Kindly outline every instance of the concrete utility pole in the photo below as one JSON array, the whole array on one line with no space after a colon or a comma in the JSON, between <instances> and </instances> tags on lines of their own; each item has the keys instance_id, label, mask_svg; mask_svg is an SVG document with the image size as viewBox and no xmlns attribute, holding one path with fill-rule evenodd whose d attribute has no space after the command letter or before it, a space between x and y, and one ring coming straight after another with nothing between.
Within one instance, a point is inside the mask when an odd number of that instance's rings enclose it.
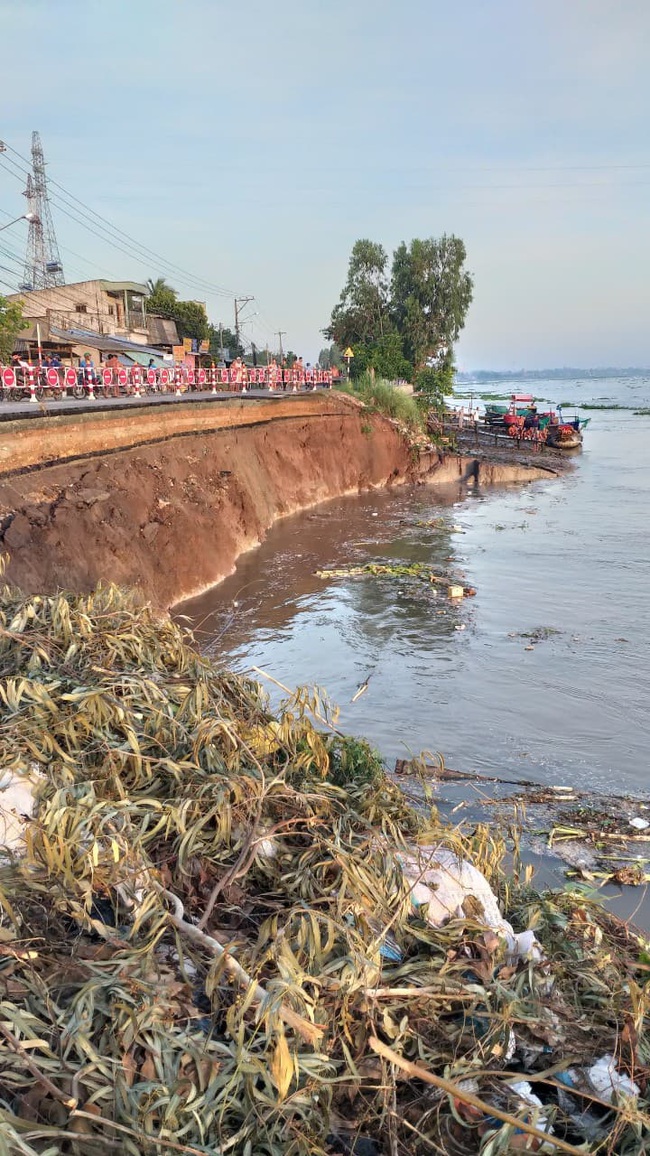
<instances>
[{"instance_id":1,"label":"concrete utility pole","mask_svg":"<svg viewBox=\"0 0 650 1156\"><path fill-rule=\"evenodd\" d=\"M241 309L254 300L254 296L246 296L234 299L235 331L236 339L238 346L241 345L240 336L241 327L240 324L240 319Z\"/></svg>"},{"instance_id":2,"label":"concrete utility pole","mask_svg":"<svg viewBox=\"0 0 650 1156\"><path fill-rule=\"evenodd\" d=\"M284 358L282 341L282 337L286 335L286 331L276 331L276 335L278 336L279 340L279 346L280 360L282 366L284 363Z\"/></svg>"}]
</instances>

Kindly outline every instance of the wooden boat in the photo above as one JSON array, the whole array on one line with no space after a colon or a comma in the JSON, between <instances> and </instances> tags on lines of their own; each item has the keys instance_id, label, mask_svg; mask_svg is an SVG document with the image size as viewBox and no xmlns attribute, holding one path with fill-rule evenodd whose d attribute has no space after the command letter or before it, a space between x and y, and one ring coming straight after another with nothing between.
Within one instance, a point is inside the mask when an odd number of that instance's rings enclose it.
<instances>
[{"instance_id":1,"label":"wooden boat","mask_svg":"<svg viewBox=\"0 0 650 1156\"><path fill-rule=\"evenodd\" d=\"M546 445L552 448L563 449L572 449L579 448L582 444L583 440L581 431L573 424L564 424L555 426L548 425L546 435Z\"/></svg>"},{"instance_id":2,"label":"wooden boat","mask_svg":"<svg viewBox=\"0 0 650 1156\"><path fill-rule=\"evenodd\" d=\"M534 399L532 395L516 394L512 394L509 405L501 404L487 404L485 410L485 421L488 425L501 424L506 424L505 419L509 416L525 416L533 403Z\"/></svg>"}]
</instances>

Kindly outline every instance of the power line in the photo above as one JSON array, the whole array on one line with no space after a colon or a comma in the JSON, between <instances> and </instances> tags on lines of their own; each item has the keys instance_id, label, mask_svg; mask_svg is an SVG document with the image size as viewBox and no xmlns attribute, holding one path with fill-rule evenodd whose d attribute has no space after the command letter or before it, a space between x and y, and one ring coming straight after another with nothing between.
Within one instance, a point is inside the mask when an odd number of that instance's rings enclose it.
<instances>
[{"instance_id":1,"label":"power line","mask_svg":"<svg viewBox=\"0 0 650 1156\"><path fill-rule=\"evenodd\" d=\"M202 291L207 291L228 297L234 297L234 293L230 290L214 284L206 279L190 272L163 257L142 244L98 213L55 180L50 179L50 185L60 189L66 199L64 203L72 210L71 200L85 210L81 215L89 220L88 213L93 217L105 233L105 225L113 233L120 236L140 253L140 260L155 261L174 271L175 275L181 274L186 281L195 286L201 286ZM24 162L27 160L16 150L5 142L6 148ZM4 153L3 159L11 161ZM56 197L57 204L63 198Z\"/></svg>"}]
</instances>

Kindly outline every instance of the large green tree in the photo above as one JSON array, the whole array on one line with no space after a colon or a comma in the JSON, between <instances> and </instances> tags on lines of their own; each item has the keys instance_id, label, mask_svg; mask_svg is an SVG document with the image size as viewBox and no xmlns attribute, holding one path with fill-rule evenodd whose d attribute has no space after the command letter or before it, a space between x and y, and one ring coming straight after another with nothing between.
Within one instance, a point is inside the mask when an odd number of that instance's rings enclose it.
<instances>
[{"instance_id":1,"label":"large green tree","mask_svg":"<svg viewBox=\"0 0 650 1156\"><path fill-rule=\"evenodd\" d=\"M382 245L366 239L361 239L354 243L349 263L347 280L338 303L333 309L329 326L324 332L326 336L332 340L342 349L361 343L365 343L380 339L390 328L389 305L389 289L387 273L388 257Z\"/></svg>"},{"instance_id":2,"label":"large green tree","mask_svg":"<svg viewBox=\"0 0 650 1156\"><path fill-rule=\"evenodd\" d=\"M352 365L353 377L371 368L382 376L425 382L432 392L445 391L453 374L453 347L463 326L473 293L473 279L465 268L466 252L463 241L451 234L439 238L417 239L401 244L393 254L390 285L387 278L388 257L381 245L366 239L357 241L352 250L345 287L332 313L329 326L322 332L341 348L352 347L355 355Z\"/></svg>"},{"instance_id":3,"label":"large green tree","mask_svg":"<svg viewBox=\"0 0 650 1156\"><path fill-rule=\"evenodd\" d=\"M179 300L177 291L166 282L164 278L148 279L147 309L151 313L159 314L175 321L180 339L193 338L201 341L209 338L209 323L204 305L200 302Z\"/></svg>"},{"instance_id":4,"label":"large green tree","mask_svg":"<svg viewBox=\"0 0 650 1156\"><path fill-rule=\"evenodd\" d=\"M6 364L10 361L14 348L16 337L21 330L25 328L25 321L23 315L23 307L21 302L10 302L0 295L0 364Z\"/></svg>"},{"instance_id":5,"label":"large green tree","mask_svg":"<svg viewBox=\"0 0 650 1156\"><path fill-rule=\"evenodd\" d=\"M193 338L201 341L209 339L209 323L204 304L194 301L177 301L173 315L180 338Z\"/></svg>"},{"instance_id":6,"label":"large green tree","mask_svg":"<svg viewBox=\"0 0 650 1156\"><path fill-rule=\"evenodd\" d=\"M466 251L463 241L452 235L444 235L440 238L413 239L408 247L404 242L396 250L393 257L391 291L391 312L396 327L403 339L405 352L417 372L428 365L441 366L446 362L463 326L473 294L473 278L465 269Z\"/></svg>"}]
</instances>

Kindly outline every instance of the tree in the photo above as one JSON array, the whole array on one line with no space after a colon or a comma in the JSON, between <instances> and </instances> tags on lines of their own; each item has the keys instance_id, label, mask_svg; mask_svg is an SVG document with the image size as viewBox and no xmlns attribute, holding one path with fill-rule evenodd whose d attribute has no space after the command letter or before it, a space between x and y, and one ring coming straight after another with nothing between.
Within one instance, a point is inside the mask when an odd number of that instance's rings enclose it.
<instances>
[{"instance_id":1,"label":"tree","mask_svg":"<svg viewBox=\"0 0 650 1156\"><path fill-rule=\"evenodd\" d=\"M394 332L385 335L375 342L371 350L370 364L379 376L391 380L402 380L410 381L413 374L413 367L405 356L402 339L398 333Z\"/></svg>"},{"instance_id":2,"label":"tree","mask_svg":"<svg viewBox=\"0 0 650 1156\"><path fill-rule=\"evenodd\" d=\"M147 308L150 313L160 314L166 317L173 317L178 301L177 292L162 278L158 278L154 281L150 278L147 283L149 291L147 298Z\"/></svg>"},{"instance_id":3,"label":"tree","mask_svg":"<svg viewBox=\"0 0 650 1156\"><path fill-rule=\"evenodd\" d=\"M386 278L387 256L382 246L367 239L357 240L352 250L346 283L338 303L332 312L330 324L323 332L341 348L351 346L355 355L351 370L355 378L370 368L384 378L413 380L426 368L435 372L421 379L432 396L444 391L453 377L453 345L463 327L473 292L473 279L464 267L466 252L463 241L452 235L439 238L415 239L408 246L403 242L393 254L390 289ZM328 350L323 350L320 358L327 357Z\"/></svg>"},{"instance_id":4,"label":"tree","mask_svg":"<svg viewBox=\"0 0 650 1156\"><path fill-rule=\"evenodd\" d=\"M318 359L318 364L321 368L326 369L337 368L342 370L343 364L343 359L342 352L335 342L332 345L321 350Z\"/></svg>"},{"instance_id":5,"label":"tree","mask_svg":"<svg viewBox=\"0 0 650 1156\"><path fill-rule=\"evenodd\" d=\"M186 338L193 338L200 341L207 340L209 336L209 324L204 304L193 301L177 301L173 313L180 339Z\"/></svg>"},{"instance_id":6,"label":"tree","mask_svg":"<svg viewBox=\"0 0 650 1156\"><path fill-rule=\"evenodd\" d=\"M327 337L334 340L341 349L359 343L364 344L381 338L390 327L389 308L389 288L386 273L388 258L383 246L367 239L360 239L354 243L349 263L347 280L339 301L332 312L330 324L324 332Z\"/></svg>"},{"instance_id":7,"label":"tree","mask_svg":"<svg viewBox=\"0 0 650 1156\"><path fill-rule=\"evenodd\" d=\"M154 296L158 293L165 291L171 291L176 297L176 292L167 282L164 277L159 277L154 281L151 277L147 281L148 292L150 296Z\"/></svg>"},{"instance_id":8,"label":"tree","mask_svg":"<svg viewBox=\"0 0 650 1156\"><path fill-rule=\"evenodd\" d=\"M210 343L210 354L216 358L220 358L222 349L225 351L228 359L233 360L237 357L242 357L244 350L242 344L237 342L236 336L232 330L226 327L209 324L208 331L208 336Z\"/></svg>"},{"instance_id":9,"label":"tree","mask_svg":"<svg viewBox=\"0 0 650 1156\"><path fill-rule=\"evenodd\" d=\"M419 370L415 378L416 399L421 407L427 411L432 408L442 410L447 396L453 393L455 368L452 355L449 351L443 358L440 364L436 367L428 366Z\"/></svg>"},{"instance_id":10,"label":"tree","mask_svg":"<svg viewBox=\"0 0 650 1156\"><path fill-rule=\"evenodd\" d=\"M0 295L0 363L8 363L14 350L15 341L18 334L25 326L25 321L23 315L23 302L10 302Z\"/></svg>"},{"instance_id":11,"label":"tree","mask_svg":"<svg viewBox=\"0 0 650 1156\"><path fill-rule=\"evenodd\" d=\"M391 312L397 330L403 338L406 355L418 371L429 363L441 367L464 325L467 312L473 296L473 278L464 268L466 249L462 240L452 235L439 238L413 239L409 247L403 242L394 253L391 289Z\"/></svg>"},{"instance_id":12,"label":"tree","mask_svg":"<svg viewBox=\"0 0 650 1156\"><path fill-rule=\"evenodd\" d=\"M147 298L147 308L150 313L159 314L175 321L180 341L186 337L201 341L209 338L209 324L204 305L200 302L179 300L177 291L166 282L162 277L155 280L149 279L147 283L149 291Z\"/></svg>"}]
</instances>

